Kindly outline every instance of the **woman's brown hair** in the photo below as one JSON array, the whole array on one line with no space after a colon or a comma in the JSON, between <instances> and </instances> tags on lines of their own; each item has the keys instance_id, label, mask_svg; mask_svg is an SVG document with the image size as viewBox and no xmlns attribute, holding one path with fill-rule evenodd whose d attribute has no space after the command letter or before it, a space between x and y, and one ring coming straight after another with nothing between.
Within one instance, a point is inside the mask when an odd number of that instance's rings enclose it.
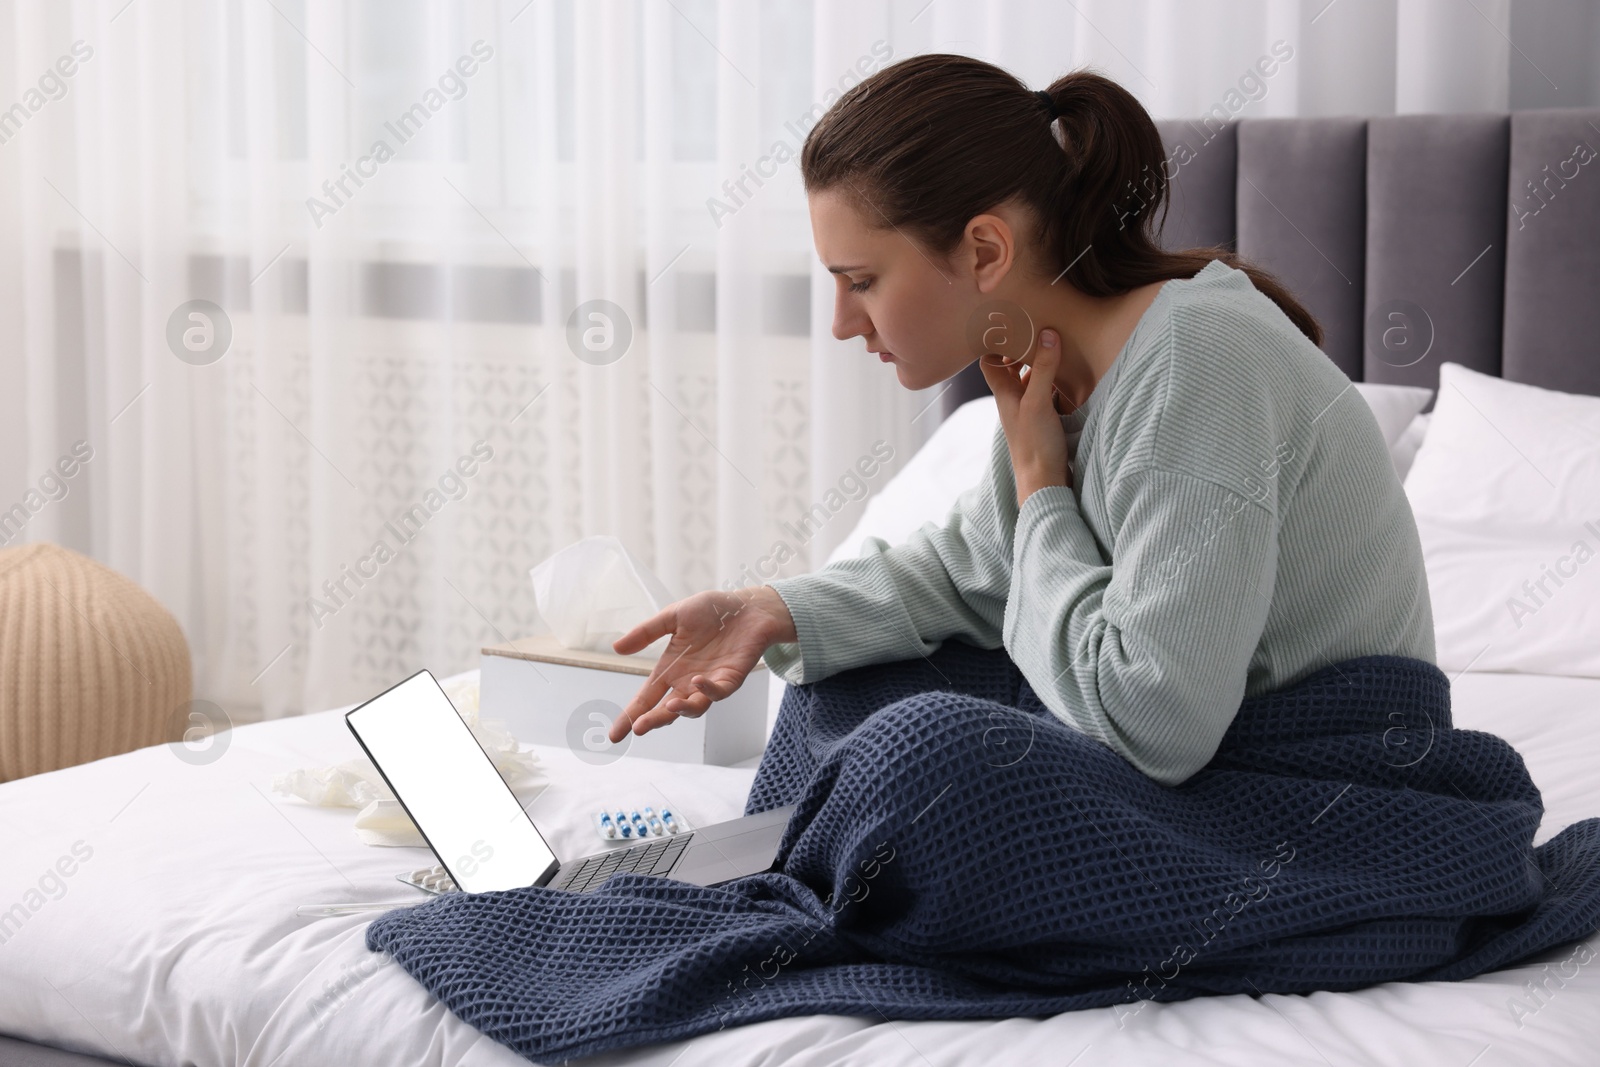
<instances>
[{"instance_id":1,"label":"woman's brown hair","mask_svg":"<svg viewBox=\"0 0 1600 1067\"><path fill-rule=\"evenodd\" d=\"M1045 100L1006 71L972 57L928 53L894 63L854 86L822 116L805 140L800 163L807 193L842 187L867 217L911 233L941 257L954 252L970 219L1014 198L1032 209L1040 225L1036 236L1054 277L1059 270L1080 292L1109 297L1155 281L1190 277L1215 258L1242 271L1316 345L1323 335L1318 322L1277 279L1221 246L1169 252L1155 242L1157 207L1164 223L1169 181L1166 155L1155 124L1137 98L1115 82L1089 70L1070 71L1046 89L1059 118L1051 122Z\"/></svg>"}]
</instances>

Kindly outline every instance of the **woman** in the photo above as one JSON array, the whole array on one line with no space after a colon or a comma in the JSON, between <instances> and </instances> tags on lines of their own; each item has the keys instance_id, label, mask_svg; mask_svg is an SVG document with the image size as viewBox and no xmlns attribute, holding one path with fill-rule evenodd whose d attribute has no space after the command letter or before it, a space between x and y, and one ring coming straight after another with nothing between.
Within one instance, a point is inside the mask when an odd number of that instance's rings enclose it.
<instances>
[{"instance_id":1,"label":"woman","mask_svg":"<svg viewBox=\"0 0 1600 1067\"><path fill-rule=\"evenodd\" d=\"M1165 252L1155 244L1155 212L1167 200L1167 159L1152 120L1133 96L1102 76L1079 70L1035 94L1002 70L972 58L926 54L888 67L846 93L808 135L801 158L817 253L836 279L835 337L859 337L913 390L947 380L979 356L1001 418L984 481L963 495L941 528L929 523L897 547L873 539L862 556L817 572L736 591L705 591L670 605L614 644L625 655L673 634L652 674L610 730L613 742L694 715L737 688L761 656L789 683L807 683L862 665L929 656L948 637L1007 653L1051 713L1102 742L1158 783L1180 784L1211 759L1244 698L1279 688L1340 660L1377 653L1434 661L1431 611L1417 530L1373 415L1318 347L1318 324L1278 282L1220 248Z\"/></svg>"},{"instance_id":2,"label":"woman","mask_svg":"<svg viewBox=\"0 0 1600 1067\"><path fill-rule=\"evenodd\" d=\"M702 592L670 606L615 642L627 654L670 632L669 648L613 728L613 740L706 711L764 656L791 685L749 790L746 814L793 805L773 869L710 887L621 872L587 895L533 887L395 909L368 927L368 948L387 952L470 1024L540 1063L798 1014L902 1019L1019 1018L1109 1006L1121 1031L1147 1000L1357 989L1377 982L1467 979L1592 933L1600 922L1600 818L1573 824L1535 850L1544 807L1520 756L1498 736L1451 727L1448 678L1436 667L1417 534L1373 417L1315 345L1316 324L1270 279L1212 251L1167 255L1152 245L1150 211L1164 196L1157 132L1133 98L1099 76L1074 72L1040 98L997 69L970 59L928 55L887 68L846 94L809 135L802 157L818 252L839 280L834 331L892 359L903 385L927 387L957 372L981 349L1001 416L987 474L938 526L813 574L734 592Z\"/></svg>"}]
</instances>

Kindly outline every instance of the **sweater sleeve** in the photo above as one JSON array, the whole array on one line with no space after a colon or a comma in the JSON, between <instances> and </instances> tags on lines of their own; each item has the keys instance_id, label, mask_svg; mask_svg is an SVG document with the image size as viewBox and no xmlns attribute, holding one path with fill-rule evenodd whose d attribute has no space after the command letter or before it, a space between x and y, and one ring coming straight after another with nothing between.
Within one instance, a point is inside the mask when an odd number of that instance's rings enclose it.
<instances>
[{"instance_id":1,"label":"sweater sleeve","mask_svg":"<svg viewBox=\"0 0 1600 1067\"><path fill-rule=\"evenodd\" d=\"M948 637L958 637L981 648L1000 648L1011 574L1008 521L996 502L1006 493L1015 499L1006 440L997 426L984 480L958 497L943 526L928 522L895 547L876 537L867 540L859 557L835 562L821 570L769 583L786 603L795 622L798 641L771 645L763 656L775 674L794 684L809 683L855 666L928 656Z\"/></svg>"},{"instance_id":2,"label":"sweater sleeve","mask_svg":"<svg viewBox=\"0 0 1600 1067\"><path fill-rule=\"evenodd\" d=\"M1276 518L1259 502L1194 475L1149 468L1119 474L1112 489L1118 531L1109 564L1094 561L1095 540L1069 487L1048 487L1029 495L1018 515L1013 544L1015 577L1004 621L1005 646L1037 694L1054 714L1108 745L1151 778L1170 786L1185 780L1211 759L1243 699L1251 661L1266 622L1277 566Z\"/></svg>"}]
</instances>

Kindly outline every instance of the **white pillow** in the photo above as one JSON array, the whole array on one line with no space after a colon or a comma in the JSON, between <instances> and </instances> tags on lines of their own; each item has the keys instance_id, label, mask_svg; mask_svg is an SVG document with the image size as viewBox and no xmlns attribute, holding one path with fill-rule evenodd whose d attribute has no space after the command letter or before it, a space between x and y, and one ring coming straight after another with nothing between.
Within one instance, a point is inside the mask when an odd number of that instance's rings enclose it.
<instances>
[{"instance_id":1,"label":"white pillow","mask_svg":"<svg viewBox=\"0 0 1600 1067\"><path fill-rule=\"evenodd\" d=\"M1426 435L1428 426L1431 420L1431 413L1416 415L1401 436L1390 449L1391 457L1397 473L1403 482L1407 476L1416 454Z\"/></svg>"},{"instance_id":2,"label":"white pillow","mask_svg":"<svg viewBox=\"0 0 1600 1067\"><path fill-rule=\"evenodd\" d=\"M1387 445L1398 476L1403 480L1405 472L1396 454L1396 447L1414 420L1432 397L1433 391L1428 388L1357 382L1353 385L1372 410Z\"/></svg>"},{"instance_id":3,"label":"white pillow","mask_svg":"<svg viewBox=\"0 0 1600 1067\"><path fill-rule=\"evenodd\" d=\"M1447 671L1500 671L1600 677L1600 398L1552 391L1480 374L1452 362L1442 364L1439 395L1426 433L1404 485L1415 514L1427 569L1436 633L1438 666Z\"/></svg>"},{"instance_id":4,"label":"white pillow","mask_svg":"<svg viewBox=\"0 0 1600 1067\"><path fill-rule=\"evenodd\" d=\"M891 545L901 543L928 520L942 525L959 494L982 481L999 417L993 396L984 396L961 405L947 417L911 459L868 501L855 527L829 555L827 564L859 556L866 537L878 536Z\"/></svg>"}]
</instances>

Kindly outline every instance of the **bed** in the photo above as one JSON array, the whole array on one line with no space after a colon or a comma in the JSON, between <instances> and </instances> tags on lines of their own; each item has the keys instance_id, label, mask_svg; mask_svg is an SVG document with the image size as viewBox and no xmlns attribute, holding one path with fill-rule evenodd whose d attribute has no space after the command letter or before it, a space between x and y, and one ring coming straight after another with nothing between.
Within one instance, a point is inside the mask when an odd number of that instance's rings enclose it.
<instances>
[{"instance_id":1,"label":"bed","mask_svg":"<svg viewBox=\"0 0 1600 1067\"><path fill-rule=\"evenodd\" d=\"M8 857L0 876L0 909L35 900L0 929L0 1065L123 1062L157 1065L408 1063L482 1065L526 1062L457 1019L404 972L365 949L367 915L298 917L296 907L315 902L406 899L395 873L431 862L425 850L367 847L352 832L350 810L314 807L273 793L273 777L296 768L334 764L360 754L336 710L234 729L219 759L195 763L161 746L0 785ZM1161 124L1179 166L1168 244L1229 244L1286 278L1326 324L1328 356L1362 384L1420 387L1431 400L1446 360L1472 372L1591 399L1600 395L1600 181L1588 173L1551 183L1575 143L1600 144L1600 110L1495 115L1259 120L1206 129L1198 123ZM1594 1062L1600 1038L1600 938L1589 936L1503 970L1458 983L1387 983L1348 993L1211 997L998 1021L904 1022L872 1017L811 1016L778 1020L584 1061L599 1064L954 1064L980 1062L1227 1064L1558 1064ZM1531 672L1497 651L1450 672L1456 726L1499 733L1522 754L1547 806L1536 844L1600 809L1600 675L1578 652ZM628 760L593 767L565 749L537 746L549 782L520 796L563 857L594 847L585 812L602 796L658 797L694 824L738 816L755 770ZM937 521L980 469L994 415L969 374L949 387L941 430L874 499L834 557L855 554L866 535L896 540L924 521ZM1441 394L1437 408L1387 435L1396 449L1423 437L1414 463L1439 475L1451 460L1425 420L1450 417ZM1582 594L1552 601L1546 614L1600 622ZM1410 332L1398 348L1385 340L1398 307ZM470 687L476 671L444 681ZM1537 178L1545 195L1522 191Z\"/></svg>"}]
</instances>

